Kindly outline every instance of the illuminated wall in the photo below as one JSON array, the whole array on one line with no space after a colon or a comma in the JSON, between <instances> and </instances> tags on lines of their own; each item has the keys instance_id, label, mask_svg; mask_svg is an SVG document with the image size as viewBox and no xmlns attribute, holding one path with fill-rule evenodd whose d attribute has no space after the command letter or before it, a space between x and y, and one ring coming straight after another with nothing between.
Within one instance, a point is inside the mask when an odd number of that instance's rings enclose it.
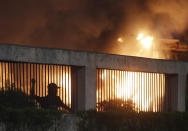
<instances>
[{"instance_id":1,"label":"illuminated wall","mask_svg":"<svg viewBox=\"0 0 188 131\"><path fill-rule=\"evenodd\" d=\"M3 62L0 62L0 89L3 90L9 90L7 89L11 87L9 86L13 86L15 90L19 89L25 93L25 94L30 95L30 91L31 87L33 87L32 79L36 80L35 81L35 86L34 84L35 90L35 95L42 97L43 97L48 95L48 90L47 86L51 83L55 83L59 88L57 93L60 98L64 104L71 108L71 66L55 65L40 64L24 63Z\"/></svg>"},{"instance_id":2,"label":"illuminated wall","mask_svg":"<svg viewBox=\"0 0 188 131\"><path fill-rule=\"evenodd\" d=\"M134 110L139 112L140 111L144 111L149 112L147 111L157 112L164 111L165 107L164 102L165 104L165 75L163 74L155 73L137 72L125 71L117 70L97 69L97 89L96 94L97 110L99 111L114 110L114 105L118 105L119 103L119 108L123 107L128 103L130 103Z\"/></svg>"}]
</instances>

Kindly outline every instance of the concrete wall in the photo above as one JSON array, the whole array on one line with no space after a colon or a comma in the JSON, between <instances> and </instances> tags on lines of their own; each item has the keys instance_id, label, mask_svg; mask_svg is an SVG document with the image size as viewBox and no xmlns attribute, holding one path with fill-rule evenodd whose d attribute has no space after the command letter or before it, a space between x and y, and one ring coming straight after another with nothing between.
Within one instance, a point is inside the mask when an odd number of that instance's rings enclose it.
<instances>
[{"instance_id":1,"label":"concrete wall","mask_svg":"<svg viewBox=\"0 0 188 131\"><path fill-rule=\"evenodd\" d=\"M69 114L63 114L60 119L59 119L55 121L53 121L53 123L47 131L79 131L79 123L80 123L82 119L79 117L75 115ZM29 123L25 123L25 125L24 124L20 126L18 126L15 128L9 129L11 124L7 123L0 122L0 131L11 131L9 130L14 131L33 131L33 129L29 129L31 128L27 126L29 125L26 125L27 124ZM41 131L43 130L42 127L38 126L34 127L33 128L37 131Z\"/></svg>"},{"instance_id":2,"label":"concrete wall","mask_svg":"<svg viewBox=\"0 0 188 131\"><path fill-rule=\"evenodd\" d=\"M81 81L80 85L83 91L79 93L80 98L80 102L83 106L78 108L81 110L95 109L96 105L96 68L118 69L122 69L134 71L155 72L169 74L177 74L178 78L177 83L178 87L177 88L177 111L185 111L185 94L186 80L186 76L188 72L188 62L176 61L162 60L143 58L128 56L117 55L107 54L88 52L76 51L60 49L38 48L20 46L1 44L0 47L0 60L4 61L27 62L35 63L52 64L59 64L77 66L81 67L85 70L79 70L82 72L79 81ZM83 98L81 98L84 97L84 101Z\"/></svg>"}]
</instances>

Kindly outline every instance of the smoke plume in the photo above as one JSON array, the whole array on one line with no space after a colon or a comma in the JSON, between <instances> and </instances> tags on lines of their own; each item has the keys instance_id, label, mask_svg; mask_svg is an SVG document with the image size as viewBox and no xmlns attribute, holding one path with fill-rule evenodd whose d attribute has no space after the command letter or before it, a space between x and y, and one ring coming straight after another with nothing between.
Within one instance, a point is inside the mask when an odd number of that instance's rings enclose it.
<instances>
[{"instance_id":1,"label":"smoke plume","mask_svg":"<svg viewBox=\"0 0 188 131\"><path fill-rule=\"evenodd\" d=\"M95 51L99 51L111 53L118 53L123 46L127 46L126 50L130 49L134 47L134 43L128 42L123 45L117 44L117 38L121 36L128 40L135 36L140 30L147 30L155 33L159 38L171 38L178 37L186 43L188 40L186 37L188 34L187 20L188 7L188 0L18 0L14 1L8 0L1 0L0 9L0 43L7 43L27 45L34 46L56 48L62 48Z\"/></svg>"}]
</instances>

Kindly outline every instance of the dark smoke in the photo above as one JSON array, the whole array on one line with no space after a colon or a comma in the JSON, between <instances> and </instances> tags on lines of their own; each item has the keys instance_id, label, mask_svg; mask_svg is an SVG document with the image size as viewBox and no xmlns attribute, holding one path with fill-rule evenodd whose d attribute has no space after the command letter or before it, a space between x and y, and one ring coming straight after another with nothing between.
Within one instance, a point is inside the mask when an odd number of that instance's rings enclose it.
<instances>
[{"instance_id":1,"label":"dark smoke","mask_svg":"<svg viewBox=\"0 0 188 131\"><path fill-rule=\"evenodd\" d=\"M123 36L127 37L136 35L139 30L150 30L160 37L165 38L172 38L174 33L180 35L181 40L187 42L188 40L186 37L188 34L187 22L188 4L187 0L1 0L0 9L0 43L6 43L19 44L43 47L60 48L74 49L94 51L110 52L112 48L118 51L123 45L116 45L116 41L119 36ZM133 44L131 44L132 48Z\"/></svg>"}]
</instances>

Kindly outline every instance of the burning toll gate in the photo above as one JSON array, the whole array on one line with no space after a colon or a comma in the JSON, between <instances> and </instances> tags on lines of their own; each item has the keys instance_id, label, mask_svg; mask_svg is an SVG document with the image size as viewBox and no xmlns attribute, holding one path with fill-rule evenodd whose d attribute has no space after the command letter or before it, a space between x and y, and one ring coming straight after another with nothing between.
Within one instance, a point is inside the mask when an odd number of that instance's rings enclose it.
<instances>
[{"instance_id":1,"label":"burning toll gate","mask_svg":"<svg viewBox=\"0 0 188 131\"><path fill-rule=\"evenodd\" d=\"M117 109L113 107L119 104L122 108L129 102L131 102L134 110L138 112L143 111L161 112L166 111L185 111L186 83L188 71L188 62L154 59L129 56L107 54L90 52L77 51L60 49L39 48L0 44L0 86L1 90L6 90L8 86L13 83L16 89L22 90L25 94L29 95L31 94L30 90L32 86L32 80L35 79L35 88L34 95L40 97L44 97L48 95L48 84L54 83L58 86L57 95L60 98L61 102L74 111L94 109L98 111L115 110ZM146 40L152 40L150 37Z\"/></svg>"}]
</instances>

